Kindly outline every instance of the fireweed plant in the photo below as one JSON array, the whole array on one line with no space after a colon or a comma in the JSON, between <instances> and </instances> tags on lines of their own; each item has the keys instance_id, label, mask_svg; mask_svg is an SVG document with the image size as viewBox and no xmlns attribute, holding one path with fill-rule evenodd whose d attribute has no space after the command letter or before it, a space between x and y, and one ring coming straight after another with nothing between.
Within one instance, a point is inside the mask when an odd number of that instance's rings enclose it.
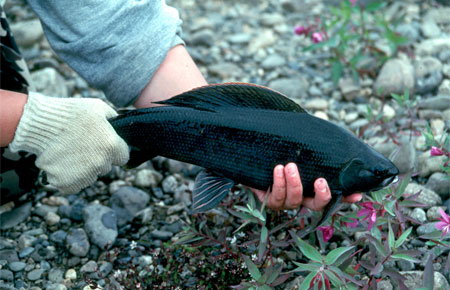
<instances>
[{"instance_id":1,"label":"fireweed plant","mask_svg":"<svg viewBox=\"0 0 450 290\"><path fill-rule=\"evenodd\" d=\"M337 84L342 75L344 68L349 68L354 79L358 81L360 76L369 75L374 78L377 72L382 65L389 57L394 55L398 52L399 48L404 49L408 39L399 35L393 31L392 27L396 25L400 19L386 20L381 12L382 8L386 5L386 1L372 1L367 5L356 0L346 1L341 2L340 7L329 7L333 15L331 20L325 20L323 17L315 19L312 24L304 24L296 26L294 29L295 34L302 35L311 38L313 44L303 49L305 51L315 50L328 47L333 56L329 59L331 66L331 77L334 83ZM376 46L374 37L372 37L372 32L377 33L386 40L389 46L389 53ZM373 24L374 29L369 28L368 23Z\"/></svg>"}]
</instances>

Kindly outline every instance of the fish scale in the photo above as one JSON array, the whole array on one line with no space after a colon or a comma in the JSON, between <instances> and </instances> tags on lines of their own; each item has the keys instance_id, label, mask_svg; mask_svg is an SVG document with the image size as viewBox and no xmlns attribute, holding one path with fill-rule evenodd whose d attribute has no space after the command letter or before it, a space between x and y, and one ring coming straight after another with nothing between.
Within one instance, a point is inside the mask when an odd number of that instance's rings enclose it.
<instances>
[{"instance_id":1,"label":"fish scale","mask_svg":"<svg viewBox=\"0 0 450 290\"><path fill-rule=\"evenodd\" d=\"M273 168L278 164L293 162L298 165L305 196L313 196L313 182L320 177L325 177L334 196L348 195L357 192L368 191L387 185L399 171L391 162L346 130L327 121L312 116L295 103L279 93L267 88L249 84L219 84L195 89L159 103L167 106L135 110L117 117L110 121L115 130L132 148L130 159L147 160L158 155L201 166L209 170L196 178L193 194L193 205L195 211L207 210L217 205L235 183L240 183L257 189L266 190L273 184Z\"/></svg>"}]
</instances>

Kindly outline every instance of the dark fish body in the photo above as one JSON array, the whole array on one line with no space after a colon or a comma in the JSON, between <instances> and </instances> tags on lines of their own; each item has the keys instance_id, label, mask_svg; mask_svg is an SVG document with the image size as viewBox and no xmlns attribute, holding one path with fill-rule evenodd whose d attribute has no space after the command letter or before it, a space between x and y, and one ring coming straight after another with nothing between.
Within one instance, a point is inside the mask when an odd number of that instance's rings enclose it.
<instances>
[{"instance_id":1,"label":"dark fish body","mask_svg":"<svg viewBox=\"0 0 450 290\"><path fill-rule=\"evenodd\" d=\"M387 185L399 172L391 162L346 130L331 123L308 114L299 106L279 93L263 87L247 84L223 84L203 87L180 95L163 102L167 106L135 110L111 120L112 125L120 136L135 150L141 152L148 159L158 155L202 166L210 171L196 180L197 194L194 188L194 210L204 210L216 205L223 198L234 183L241 183L257 189L267 190L273 184L273 168L278 164L296 163L299 169L305 196L313 196L313 182L320 177L324 177L328 182L332 192L339 196L370 190ZM203 199L196 203L196 199Z\"/></svg>"}]
</instances>

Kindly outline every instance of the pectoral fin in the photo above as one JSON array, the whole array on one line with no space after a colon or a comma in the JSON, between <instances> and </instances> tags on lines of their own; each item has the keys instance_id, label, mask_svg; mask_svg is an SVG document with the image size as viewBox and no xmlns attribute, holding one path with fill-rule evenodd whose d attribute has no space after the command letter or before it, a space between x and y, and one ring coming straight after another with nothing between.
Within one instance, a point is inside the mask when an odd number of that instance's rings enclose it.
<instances>
[{"instance_id":1,"label":"pectoral fin","mask_svg":"<svg viewBox=\"0 0 450 290\"><path fill-rule=\"evenodd\" d=\"M197 176L195 181L194 188L192 196L193 201L192 208L192 212L193 214L211 209L217 206L225 197L229 192L234 185L234 182L230 179L220 176L214 174L206 171L201 171Z\"/></svg>"},{"instance_id":2,"label":"pectoral fin","mask_svg":"<svg viewBox=\"0 0 450 290\"><path fill-rule=\"evenodd\" d=\"M134 168L149 160L150 160L156 156L156 154L153 154L146 151L143 151L135 147L131 146L130 147L130 156L129 160L126 165L127 168Z\"/></svg>"},{"instance_id":3,"label":"pectoral fin","mask_svg":"<svg viewBox=\"0 0 450 290\"><path fill-rule=\"evenodd\" d=\"M336 194L332 194L332 198L325 208L324 210L321 218L317 225L317 227L322 226L336 210L341 200L343 195L340 193L338 194L334 193Z\"/></svg>"}]
</instances>

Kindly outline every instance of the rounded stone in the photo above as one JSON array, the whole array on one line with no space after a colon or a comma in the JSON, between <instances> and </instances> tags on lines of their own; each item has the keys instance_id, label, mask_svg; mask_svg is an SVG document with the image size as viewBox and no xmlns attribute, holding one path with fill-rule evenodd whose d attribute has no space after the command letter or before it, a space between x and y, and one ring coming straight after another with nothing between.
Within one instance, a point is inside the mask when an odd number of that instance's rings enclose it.
<instances>
[{"instance_id":1,"label":"rounded stone","mask_svg":"<svg viewBox=\"0 0 450 290\"><path fill-rule=\"evenodd\" d=\"M76 269L68 269L65 274L65 279L71 280L75 280L77 278L77 274L75 270Z\"/></svg>"},{"instance_id":2,"label":"rounded stone","mask_svg":"<svg viewBox=\"0 0 450 290\"><path fill-rule=\"evenodd\" d=\"M68 232L66 239L66 246L71 254L82 257L86 256L89 250L90 246L87 235L86 234L84 230L79 228L74 228Z\"/></svg>"},{"instance_id":3,"label":"rounded stone","mask_svg":"<svg viewBox=\"0 0 450 290\"><path fill-rule=\"evenodd\" d=\"M427 217L426 213L423 209L419 208L416 208L411 212L410 217L420 222L421 223L423 223L427 221Z\"/></svg>"},{"instance_id":4,"label":"rounded stone","mask_svg":"<svg viewBox=\"0 0 450 290\"><path fill-rule=\"evenodd\" d=\"M51 212L50 212L45 216L45 220L48 225L51 226L55 225L59 223L61 218L60 217L60 216L55 213Z\"/></svg>"},{"instance_id":5,"label":"rounded stone","mask_svg":"<svg viewBox=\"0 0 450 290\"><path fill-rule=\"evenodd\" d=\"M28 280L35 281L41 278L42 274L46 271L43 269L36 269L31 271L27 274L27 276Z\"/></svg>"}]
</instances>

